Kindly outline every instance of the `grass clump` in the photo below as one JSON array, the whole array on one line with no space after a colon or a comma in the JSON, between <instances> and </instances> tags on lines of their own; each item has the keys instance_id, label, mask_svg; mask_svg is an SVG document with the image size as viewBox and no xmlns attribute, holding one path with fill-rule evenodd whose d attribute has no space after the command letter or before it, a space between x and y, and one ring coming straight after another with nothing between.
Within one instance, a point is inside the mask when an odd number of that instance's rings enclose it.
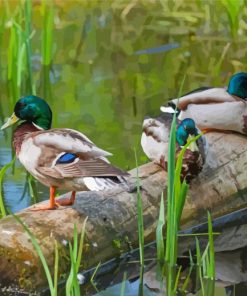
<instances>
[{"instance_id":1,"label":"grass clump","mask_svg":"<svg viewBox=\"0 0 247 296\"><path fill-rule=\"evenodd\" d=\"M5 217L7 213L6 212L4 200L3 187L3 183L6 172L11 168L12 168L15 162L15 156L11 161L3 166L0 171L0 218L1 218Z\"/></svg>"},{"instance_id":2,"label":"grass clump","mask_svg":"<svg viewBox=\"0 0 247 296\"><path fill-rule=\"evenodd\" d=\"M66 283L66 296L80 296L80 290L78 281L77 277L79 270L83 253L83 248L87 218L84 221L81 231L80 238L78 232L76 225L74 225L73 240L73 244L69 241L69 247L71 267L70 272L67 278ZM54 265L53 274L50 269L47 262L42 250L37 240L34 235L31 231L29 227L23 222L19 216L13 214L13 216L19 224L21 224L24 229L28 235L38 256L39 257L45 272L51 296L58 296L58 284L59 264L59 260L58 243L55 239L54 246Z\"/></svg>"}]
</instances>

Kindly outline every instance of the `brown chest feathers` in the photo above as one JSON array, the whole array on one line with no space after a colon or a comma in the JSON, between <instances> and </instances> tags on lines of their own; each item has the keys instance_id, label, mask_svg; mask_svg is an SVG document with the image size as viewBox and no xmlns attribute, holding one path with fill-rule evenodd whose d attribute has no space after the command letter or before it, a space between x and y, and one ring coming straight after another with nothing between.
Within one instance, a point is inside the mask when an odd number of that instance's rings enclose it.
<instances>
[{"instance_id":1,"label":"brown chest feathers","mask_svg":"<svg viewBox=\"0 0 247 296\"><path fill-rule=\"evenodd\" d=\"M23 142L31 133L39 131L39 129L32 124L30 123L22 123L22 124L18 126L14 132L13 136L13 140L12 140L15 151L17 156L18 156L21 149L21 146Z\"/></svg>"}]
</instances>

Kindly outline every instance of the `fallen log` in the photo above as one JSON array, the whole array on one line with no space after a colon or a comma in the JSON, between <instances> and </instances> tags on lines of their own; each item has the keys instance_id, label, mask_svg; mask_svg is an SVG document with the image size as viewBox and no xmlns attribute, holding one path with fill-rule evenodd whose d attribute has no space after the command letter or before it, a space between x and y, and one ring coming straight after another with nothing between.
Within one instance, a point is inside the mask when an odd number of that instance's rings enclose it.
<instances>
[{"instance_id":1,"label":"fallen log","mask_svg":"<svg viewBox=\"0 0 247 296\"><path fill-rule=\"evenodd\" d=\"M80 230L86 217L88 217L86 228L86 240L82 265L84 270L96 265L99 261L103 262L117 256L133 247L138 245L137 218L137 201L136 192L128 192L121 188L117 188L112 191L102 192L78 192L75 204L71 207L62 207L54 211L48 211L32 212L29 208L17 214L29 227L37 239L41 247L49 265L52 269L54 258L54 241L57 240L59 246L60 262L60 274L68 272L70 265L68 258L68 247L65 242L72 241L74 223ZM206 209L211 210L213 217L219 217L232 211L246 207L247 201L247 140L245 136L237 134L211 132L206 135L209 147L209 151L204 169L198 177L192 181L190 190L183 213L181 225L182 229L205 222L207 218ZM36 290L46 284L46 279L39 259L28 236L22 227L11 215L0 221L0 286L14 285L27 291ZM166 172L162 171L159 166L150 163L139 167L139 176L141 180L141 188L143 204L143 215L145 231L145 243L154 240L161 192L163 191L166 198ZM136 169L130 171L129 183L136 184ZM246 242L239 241L237 246L241 247Z\"/></svg>"}]
</instances>

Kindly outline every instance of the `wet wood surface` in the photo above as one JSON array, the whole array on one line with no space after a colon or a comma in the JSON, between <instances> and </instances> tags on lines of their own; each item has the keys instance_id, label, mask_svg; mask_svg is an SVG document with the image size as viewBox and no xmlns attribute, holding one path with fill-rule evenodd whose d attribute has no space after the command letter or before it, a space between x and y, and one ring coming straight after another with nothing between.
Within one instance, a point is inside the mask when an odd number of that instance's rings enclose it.
<instances>
[{"instance_id":1,"label":"wet wood surface","mask_svg":"<svg viewBox=\"0 0 247 296\"><path fill-rule=\"evenodd\" d=\"M56 239L59 245L60 263L60 274L67 273L70 267L68 241L72 241L74 223L80 230L86 217L88 217L86 228L86 240L84 248L84 258L82 264L82 269L86 269L117 256L138 245L137 218L137 191L129 192L117 187L115 190L106 192L83 192L77 193L76 202L72 207L62 207L57 210L34 212L29 208L17 214L27 224L39 242L50 267L52 268L54 257L54 243ZM199 176L192 181L190 190L182 217L182 229L207 221L207 209L211 210L214 218L247 206L247 140L245 136L237 134L211 132L206 134L209 150L205 167ZM0 221L0 286L16 286L30 291L46 285L46 280L42 266L29 238L21 226L11 215ZM159 166L151 163L139 167L139 176L141 180L141 188L143 204L143 215L145 231L145 243L155 240L155 232L159 209L160 195L163 190L166 198L166 172L162 171ZM136 184L136 169L131 171L130 184ZM240 245L246 242L239 242Z\"/></svg>"}]
</instances>

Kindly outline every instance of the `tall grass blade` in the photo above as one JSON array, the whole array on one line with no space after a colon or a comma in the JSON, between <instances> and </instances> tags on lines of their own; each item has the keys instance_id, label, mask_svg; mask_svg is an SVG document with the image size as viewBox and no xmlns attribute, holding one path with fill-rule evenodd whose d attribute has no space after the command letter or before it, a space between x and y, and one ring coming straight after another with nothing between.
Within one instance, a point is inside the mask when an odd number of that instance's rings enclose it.
<instances>
[{"instance_id":1,"label":"tall grass blade","mask_svg":"<svg viewBox=\"0 0 247 296\"><path fill-rule=\"evenodd\" d=\"M76 267L77 273L78 273L80 266L82 257L84 241L86 230L86 225L88 218L89 217L86 217L83 223L81 231L80 240L78 249L78 253L76 263Z\"/></svg>"},{"instance_id":2,"label":"tall grass blade","mask_svg":"<svg viewBox=\"0 0 247 296\"><path fill-rule=\"evenodd\" d=\"M177 208L177 217L178 225L179 227L179 223L181 219L182 213L184 206L187 194L189 187L189 185L184 181L183 181L180 192L179 196L179 200Z\"/></svg>"},{"instance_id":3,"label":"tall grass blade","mask_svg":"<svg viewBox=\"0 0 247 296\"><path fill-rule=\"evenodd\" d=\"M59 260L58 245L57 240L55 240L55 253L54 268L54 296L57 296L58 278L58 272Z\"/></svg>"},{"instance_id":4,"label":"tall grass blade","mask_svg":"<svg viewBox=\"0 0 247 296\"><path fill-rule=\"evenodd\" d=\"M202 270L202 262L203 262L200 249L199 241L197 237L196 238L196 252L197 264L196 281L196 291L199 291L199 288L201 288L202 296L204 296L205 295L203 279Z\"/></svg>"},{"instance_id":5,"label":"tall grass blade","mask_svg":"<svg viewBox=\"0 0 247 296\"><path fill-rule=\"evenodd\" d=\"M98 270L101 264L101 262L99 262L94 271L92 276L91 277L90 282L91 284L97 292L99 292L96 285L94 280Z\"/></svg>"},{"instance_id":6,"label":"tall grass blade","mask_svg":"<svg viewBox=\"0 0 247 296\"><path fill-rule=\"evenodd\" d=\"M53 32L54 14L54 10L53 1L43 0L42 3L43 20L42 43L42 64L46 66L50 65L52 60L52 44Z\"/></svg>"},{"instance_id":7,"label":"tall grass blade","mask_svg":"<svg viewBox=\"0 0 247 296\"><path fill-rule=\"evenodd\" d=\"M19 216L12 214L13 216L19 224L23 225L22 226L29 236L34 247L40 259L43 266L48 283L50 291L52 296L54 295L54 288L53 283L52 276L45 258L40 246L37 240L26 224L19 218Z\"/></svg>"},{"instance_id":8,"label":"tall grass blade","mask_svg":"<svg viewBox=\"0 0 247 296\"><path fill-rule=\"evenodd\" d=\"M25 0L24 10L25 20L25 36L24 40L26 48L26 54L27 70L28 76L27 74L28 80L27 86L29 88L27 89L28 93L33 94L33 88L34 84L33 84L32 65L32 58L31 39L31 34L32 14L32 0Z\"/></svg>"},{"instance_id":9,"label":"tall grass blade","mask_svg":"<svg viewBox=\"0 0 247 296\"><path fill-rule=\"evenodd\" d=\"M156 237L157 255L158 263L163 264L165 253L164 241L163 232L163 228L165 224L165 213L164 202L163 191L161 195L160 207L158 224L156 230Z\"/></svg>"},{"instance_id":10,"label":"tall grass blade","mask_svg":"<svg viewBox=\"0 0 247 296\"><path fill-rule=\"evenodd\" d=\"M214 247L214 241L213 234L212 221L210 212L208 210L208 224L209 242L209 257L210 263L209 270L209 274L208 274L210 279L213 280L215 279L215 264Z\"/></svg>"},{"instance_id":11,"label":"tall grass blade","mask_svg":"<svg viewBox=\"0 0 247 296\"><path fill-rule=\"evenodd\" d=\"M124 273L122 283L121 285L120 296L125 296L125 292L126 284L127 273L125 271Z\"/></svg>"},{"instance_id":12,"label":"tall grass blade","mask_svg":"<svg viewBox=\"0 0 247 296\"><path fill-rule=\"evenodd\" d=\"M71 243L69 243L70 259L71 263L71 267L70 272L68 278L66 282L66 295L70 296L73 290L73 275L74 271L73 264L73 249Z\"/></svg>"},{"instance_id":13,"label":"tall grass blade","mask_svg":"<svg viewBox=\"0 0 247 296\"><path fill-rule=\"evenodd\" d=\"M209 244L209 252L207 252L208 256L207 257L207 295L212 296L214 296L215 286L215 265L214 246L213 231L211 215L209 211L208 212L208 226Z\"/></svg>"},{"instance_id":14,"label":"tall grass blade","mask_svg":"<svg viewBox=\"0 0 247 296\"><path fill-rule=\"evenodd\" d=\"M175 282L173 290L174 293L176 293L178 289L178 285L181 271L182 267L183 266L180 266L176 276Z\"/></svg>"},{"instance_id":15,"label":"tall grass blade","mask_svg":"<svg viewBox=\"0 0 247 296\"><path fill-rule=\"evenodd\" d=\"M232 36L235 37L237 34L238 29L239 25L239 20L240 20L239 16L241 11L241 9L244 3L242 0L237 0L239 1L233 0L221 0L221 2L226 9L230 20Z\"/></svg>"},{"instance_id":16,"label":"tall grass blade","mask_svg":"<svg viewBox=\"0 0 247 296\"><path fill-rule=\"evenodd\" d=\"M3 185L4 177L7 171L11 168L12 168L13 164L14 163L16 158L14 157L11 161L3 166L0 171L0 213L1 217L5 217L6 216L6 212L4 202L4 200Z\"/></svg>"},{"instance_id":17,"label":"tall grass blade","mask_svg":"<svg viewBox=\"0 0 247 296\"><path fill-rule=\"evenodd\" d=\"M138 226L138 236L139 244L140 264L140 282L138 294L140 296L144 295L143 294L143 279L144 259L144 233L143 216L142 197L140 189L140 183L139 174L137 157L136 150L135 151L136 170L137 176L136 175L137 193L137 206Z\"/></svg>"}]
</instances>

